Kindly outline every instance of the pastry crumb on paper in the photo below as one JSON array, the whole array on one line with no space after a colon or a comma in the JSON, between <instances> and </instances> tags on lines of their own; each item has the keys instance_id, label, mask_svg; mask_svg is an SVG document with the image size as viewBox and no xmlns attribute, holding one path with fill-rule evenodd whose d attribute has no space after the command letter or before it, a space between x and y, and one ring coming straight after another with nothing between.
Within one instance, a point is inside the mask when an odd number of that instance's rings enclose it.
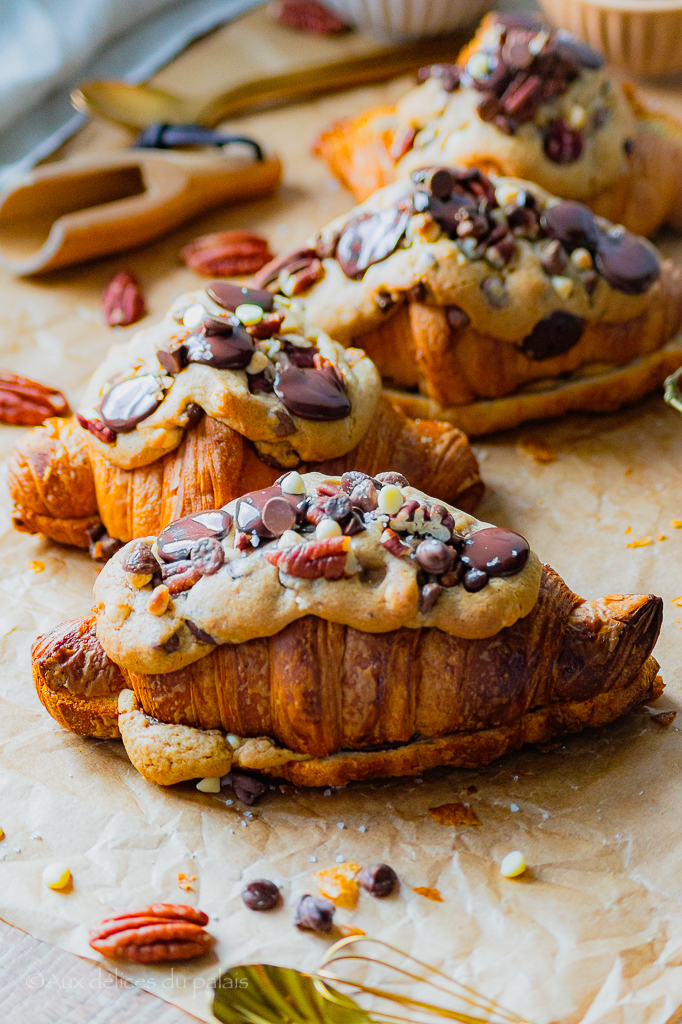
<instances>
[{"instance_id":1,"label":"pastry crumb on paper","mask_svg":"<svg viewBox=\"0 0 682 1024\"><path fill-rule=\"evenodd\" d=\"M412 889L415 893L435 902L444 902L442 897L438 889L429 887L419 886Z\"/></svg>"},{"instance_id":2,"label":"pastry crumb on paper","mask_svg":"<svg viewBox=\"0 0 682 1024\"><path fill-rule=\"evenodd\" d=\"M429 808L429 813L436 822L441 825L460 826L481 826L482 824L475 811L469 805L455 802L445 804L435 807Z\"/></svg>"},{"instance_id":3,"label":"pastry crumb on paper","mask_svg":"<svg viewBox=\"0 0 682 1024\"><path fill-rule=\"evenodd\" d=\"M545 442L537 438L529 437L522 437L518 443L519 450L524 454L529 456L536 462L540 464L548 464L557 461L558 457L555 451Z\"/></svg>"}]
</instances>

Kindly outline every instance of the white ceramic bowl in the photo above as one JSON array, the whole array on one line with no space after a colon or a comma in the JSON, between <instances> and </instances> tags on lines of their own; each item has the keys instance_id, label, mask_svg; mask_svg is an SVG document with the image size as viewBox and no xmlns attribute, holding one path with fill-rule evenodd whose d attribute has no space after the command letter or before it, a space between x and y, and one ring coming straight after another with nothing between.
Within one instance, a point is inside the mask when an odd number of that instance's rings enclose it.
<instances>
[{"instance_id":1,"label":"white ceramic bowl","mask_svg":"<svg viewBox=\"0 0 682 1024\"><path fill-rule=\"evenodd\" d=\"M450 32L462 26L473 24L491 5L490 0L324 0L325 4L336 12L343 21L376 35L394 39L404 39Z\"/></svg>"}]
</instances>

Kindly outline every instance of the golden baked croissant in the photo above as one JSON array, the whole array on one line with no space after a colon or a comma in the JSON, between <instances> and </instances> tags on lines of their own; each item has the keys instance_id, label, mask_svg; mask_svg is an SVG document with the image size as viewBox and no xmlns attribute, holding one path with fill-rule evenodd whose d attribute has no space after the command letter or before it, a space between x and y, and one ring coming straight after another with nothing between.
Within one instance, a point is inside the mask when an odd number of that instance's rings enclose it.
<instances>
[{"instance_id":1,"label":"golden baked croissant","mask_svg":"<svg viewBox=\"0 0 682 1024\"><path fill-rule=\"evenodd\" d=\"M605 72L603 55L564 30L553 31L533 18L489 14L454 65L436 65L421 72L422 84L408 92L395 107L384 106L347 121L339 122L321 134L315 146L333 172L362 201L381 187L430 165L477 167L487 173L531 179L558 197L584 202L598 214L648 237L664 222L682 230L682 125L669 115L648 110L630 84L615 83Z\"/></svg>"},{"instance_id":2,"label":"golden baked croissant","mask_svg":"<svg viewBox=\"0 0 682 1024\"><path fill-rule=\"evenodd\" d=\"M660 259L652 244L598 217L580 202L558 200L534 184L511 178L490 178L477 170L434 167L414 172L411 180L391 184L311 238L309 246L274 261L257 274L257 284L287 290L307 260L308 278L293 303L344 345L361 345L379 368L390 396L410 415L447 419L472 436L577 409L607 411L645 395L682 364L682 338L676 337L682 321L682 270Z\"/></svg>"},{"instance_id":3,"label":"golden baked croissant","mask_svg":"<svg viewBox=\"0 0 682 1024\"><path fill-rule=\"evenodd\" d=\"M475 458L465 436L450 424L411 420L379 392L379 378L370 361L359 351L345 351L289 308L289 299L273 299L271 294L216 281L206 292L180 297L162 323L138 333L127 345L116 346L91 382L78 420L53 418L24 436L9 459L9 486L15 504L14 527L43 534L59 542L87 548L95 534L93 550L106 555L112 545L96 537L99 531L121 542L157 532L179 516L223 505L245 489L270 486L285 468L310 467L339 473L354 465L374 474L389 464L410 472L417 483L441 497L472 509L484 491ZM250 300L255 341L241 328L244 353L236 352L241 369L221 369L195 361L182 368L184 349L209 325L229 319L215 296L234 309L236 300ZM150 400L132 429L118 416L105 421L101 410L117 388L137 387L142 380L141 391L123 396L128 408ZM317 405L327 400L337 404L328 410L301 405L311 399L298 379L322 383ZM298 391L282 392L292 374ZM258 302L273 307L264 316ZM151 381L151 399L145 389Z\"/></svg>"},{"instance_id":4,"label":"golden baked croissant","mask_svg":"<svg viewBox=\"0 0 682 1024\"><path fill-rule=\"evenodd\" d=\"M526 742L542 743L557 735L604 724L663 691L652 652L660 629L663 605L659 597L611 595L587 602L573 594L553 570L541 564L521 535L487 525L412 488L399 473L326 475L289 473L274 487L248 494L221 509L169 525L158 537L129 544L108 562L95 584L96 607L90 617L69 622L38 639L33 649L34 680L40 699L57 722L83 735L122 738L133 765L149 780L165 785L191 778L222 776L234 766L287 778L300 785L340 785L354 779L415 773L442 764L477 767Z\"/></svg>"}]
</instances>

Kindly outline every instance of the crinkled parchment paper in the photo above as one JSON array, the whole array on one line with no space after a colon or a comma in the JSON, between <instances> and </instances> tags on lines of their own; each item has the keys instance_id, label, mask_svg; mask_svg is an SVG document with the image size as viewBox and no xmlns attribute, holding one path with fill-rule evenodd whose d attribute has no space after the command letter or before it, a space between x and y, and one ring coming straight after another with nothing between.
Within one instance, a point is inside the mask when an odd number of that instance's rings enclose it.
<instances>
[{"instance_id":1,"label":"crinkled parchment paper","mask_svg":"<svg viewBox=\"0 0 682 1024\"><path fill-rule=\"evenodd\" d=\"M197 904L211 915L210 929L218 938L215 955L199 965L169 969L118 966L121 975L208 1020L207 985L222 967L255 960L309 969L317 966L327 941L292 927L291 899L315 888L311 875L340 857L363 864L387 860L403 882L399 895L381 902L363 894L355 912L339 911L336 917L443 967L537 1024L553 1021L662 1024L682 1001L682 804L679 798L682 742L676 722L664 729L642 708L608 729L570 738L548 753L529 748L482 771L442 770L417 779L384 781L328 791L272 791L251 811L235 801L229 787L218 796L200 794L191 783L164 790L146 782L130 766L121 744L82 739L60 729L43 710L32 688L29 646L39 633L88 610L96 569L83 554L11 532L8 500L3 491L0 523L0 827L0 917L41 939L97 960L87 944L87 927L102 917L159 900ZM682 532L670 524L682 516L682 421L658 396L611 416L578 416L477 442L488 491L478 515L521 531L578 593L590 598L605 592L656 592L665 600L665 626L657 651L667 689L658 707L676 709L680 701L682 610L670 601L682 594ZM0 366L59 385L75 404L83 384L111 341L125 334L102 326L98 295L116 269L132 266L147 292L151 317L160 316L173 295L196 285L196 277L179 265L177 252L195 234L245 225L267 234L276 252L300 242L315 228L348 207L349 200L307 151L317 127L402 91L396 83L251 118L241 124L283 154L286 182L274 199L212 214L139 252L32 282L0 279ZM239 894L246 880L271 878L283 886L284 906L267 916L245 910ZM207 68L220 40L214 36L158 77L169 88ZM457 828L436 824L428 808L455 801L470 803L483 825ZM70 891L55 893L40 884L43 867L54 860L67 862L74 876ZM531 869L519 880L501 879L498 862L511 849L522 849ZM120 132L89 128L77 146L121 145ZM556 461L537 463L529 439L551 447ZM1 456L10 451L21 429L1 427ZM432 902L411 891L420 885L439 889L443 903ZM196 878L189 893L178 888L178 871ZM627 547L647 536L651 544Z\"/></svg>"}]
</instances>

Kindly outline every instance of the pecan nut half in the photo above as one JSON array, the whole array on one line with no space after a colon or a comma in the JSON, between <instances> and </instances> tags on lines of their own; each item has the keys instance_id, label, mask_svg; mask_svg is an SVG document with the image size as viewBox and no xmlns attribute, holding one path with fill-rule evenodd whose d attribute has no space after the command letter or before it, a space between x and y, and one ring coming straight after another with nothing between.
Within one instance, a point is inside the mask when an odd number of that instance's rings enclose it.
<instances>
[{"instance_id":1,"label":"pecan nut half","mask_svg":"<svg viewBox=\"0 0 682 1024\"><path fill-rule=\"evenodd\" d=\"M69 415L69 404L63 394L58 390L22 377L7 371L0 371L0 422L19 425L34 426L42 424L48 417Z\"/></svg>"},{"instance_id":2,"label":"pecan nut half","mask_svg":"<svg viewBox=\"0 0 682 1024\"><path fill-rule=\"evenodd\" d=\"M205 954L213 943L213 938L203 927L208 921L208 915L187 905L153 904L138 911L104 919L100 924L90 930L90 946L104 956L132 961L143 964L188 959Z\"/></svg>"},{"instance_id":3,"label":"pecan nut half","mask_svg":"<svg viewBox=\"0 0 682 1024\"><path fill-rule=\"evenodd\" d=\"M235 229L198 237L182 249L181 256L188 267L203 276L226 277L255 273L273 259L266 239L251 232Z\"/></svg>"},{"instance_id":4,"label":"pecan nut half","mask_svg":"<svg viewBox=\"0 0 682 1024\"><path fill-rule=\"evenodd\" d=\"M105 290L102 297L102 305L106 321L109 326L128 326L138 321L144 316L146 311L144 297L137 279L129 271L120 271L111 281Z\"/></svg>"},{"instance_id":5,"label":"pecan nut half","mask_svg":"<svg viewBox=\"0 0 682 1024\"><path fill-rule=\"evenodd\" d=\"M335 580L351 574L347 572L347 557L351 547L351 538L347 536L336 536L318 541L311 541L285 549L265 552L266 559L284 573L298 578L311 579L324 578L328 580Z\"/></svg>"}]
</instances>

